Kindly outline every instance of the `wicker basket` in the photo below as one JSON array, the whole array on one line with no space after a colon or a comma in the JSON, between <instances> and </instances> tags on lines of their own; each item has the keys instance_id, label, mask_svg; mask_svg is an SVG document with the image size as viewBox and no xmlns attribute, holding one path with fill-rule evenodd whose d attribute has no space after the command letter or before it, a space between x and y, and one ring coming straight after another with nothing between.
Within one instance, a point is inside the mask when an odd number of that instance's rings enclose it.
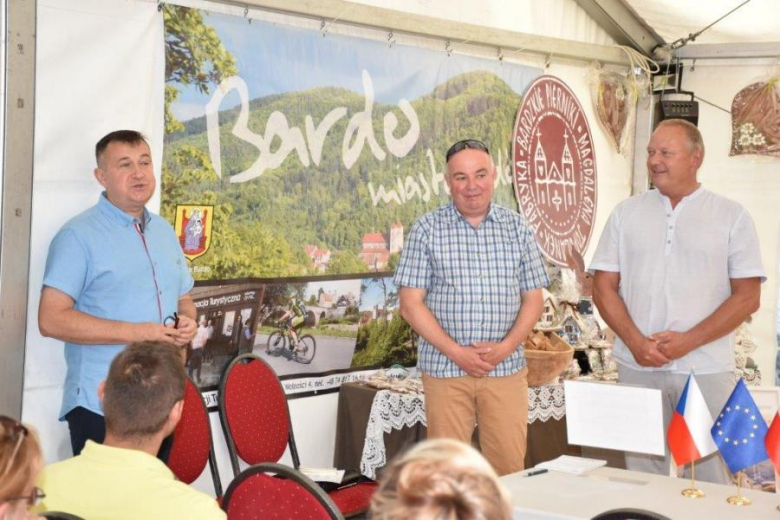
<instances>
[{"instance_id":1,"label":"wicker basket","mask_svg":"<svg viewBox=\"0 0 780 520\"><path fill-rule=\"evenodd\" d=\"M526 343L524 352L528 368L528 374L527 378L529 386L541 386L556 378L568 368L573 358L574 349L554 333L535 332Z\"/></svg>"}]
</instances>

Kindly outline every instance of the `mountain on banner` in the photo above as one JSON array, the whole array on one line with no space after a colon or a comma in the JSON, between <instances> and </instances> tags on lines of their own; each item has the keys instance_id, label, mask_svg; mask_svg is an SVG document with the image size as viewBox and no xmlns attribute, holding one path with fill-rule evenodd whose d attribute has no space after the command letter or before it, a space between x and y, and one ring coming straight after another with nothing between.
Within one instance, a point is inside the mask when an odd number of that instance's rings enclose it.
<instances>
[{"instance_id":1,"label":"mountain on banner","mask_svg":"<svg viewBox=\"0 0 780 520\"><path fill-rule=\"evenodd\" d=\"M205 116L184 122L185 130L167 135L164 152L161 213L169 218L178 203L214 205L214 246L197 261L199 265L213 267L208 278L219 279L220 265L231 265L230 276L280 276L305 274L308 262L303 250L306 244L355 256L362 250L362 237L367 233L383 232L399 221L406 230L420 215L449 201L444 178L444 151L454 142L465 137L479 138L487 143L500 170L495 200L506 207L516 208L510 171L510 135L521 96L492 72L474 71L455 76L432 89L430 93L410 101L419 122L419 137L409 152L400 159L391 153L385 134L388 115L394 115L398 126L391 131L395 139L405 136L411 125L399 106L374 102L371 113L374 140L384 159L378 159L368 140L351 168L345 167L344 150L353 144L345 139L351 118L366 108L365 95L339 87L322 87L267 96L249 101L248 128L256 135L265 136L270 114L283 113L287 129L276 133L270 148L272 152L289 151L279 165L246 182L230 182L230 177L252 166L260 154L255 146L232 135L241 106L221 111L219 120L222 178L217 177L210 162ZM317 129L327 115L342 107L345 114L325 130L318 155L306 127ZM269 256L282 259L273 266L267 263ZM190 164L190 157L199 157L197 168ZM245 270L236 269L235 262L245 264ZM289 137L299 131L297 144ZM220 258L230 253L230 260Z\"/></svg>"},{"instance_id":2,"label":"mountain on banner","mask_svg":"<svg viewBox=\"0 0 780 520\"><path fill-rule=\"evenodd\" d=\"M734 474L744 469L767 459L768 455L764 444L767 431L766 423L744 382L740 377L737 382L736 386L711 429L712 437L729 469Z\"/></svg>"},{"instance_id":3,"label":"mountain on banner","mask_svg":"<svg viewBox=\"0 0 780 520\"><path fill-rule=\"evenodd\" d=\"M693 374L691 372L673 414L667 434L669 448L677 465L684 465L702 458L718 450L713 440L710 431L713 420Z\"/></svg>"}]
</instances>

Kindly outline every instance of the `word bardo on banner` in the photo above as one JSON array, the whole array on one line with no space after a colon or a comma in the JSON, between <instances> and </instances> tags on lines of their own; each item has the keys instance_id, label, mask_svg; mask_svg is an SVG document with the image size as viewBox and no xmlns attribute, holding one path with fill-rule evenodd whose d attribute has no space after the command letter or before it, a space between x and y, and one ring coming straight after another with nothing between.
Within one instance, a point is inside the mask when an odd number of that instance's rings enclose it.
<instances>
[{"instance_id":1,"label":"word bardo on banner","mask_svg":"<svg viewBox=\"0 0 780 520\"><path fill-rule=\"evenodd\" d=\"M238 75L223 80L206 106L207 130L210 157L216 173L221 178L222 174L219 126L219 108L222 101L229 92L236 90L241 102L239 114L232 131L233 135L255 146L260 153L258 158L249 168L230 177L232 183L246 182L262 175L266 170L278 168L294 149L299 159L304 166L309 166L311 162L319 166L325 138L335 123L347 115L347 107L338 107L330 111L316 127L310 114L305 117L305 138L300 128L290 126L286 117L281 111L275 111L267 118L264 136L256 134L248 128L249 114L249 97L247 83ZM346 128L342 144L342 156L345 167L350 169L358 159L367 142L376 160L384 160L387 154L379 145L374 135L373 121L374 89L370 74L363 69L362 78L365 95L365 108L351 117ZM393 134L400 124L394 112L387 112L383 118L383 129L386 148L396 157L405 157L419 139L420 127L417 115L411 104L404 98L397 103L399 108L409 122L409 128L403 137L396 138ZM276 151L271 152L271 144L277 136L281 139L281 144Z\"/></svg>"}]
</instances>

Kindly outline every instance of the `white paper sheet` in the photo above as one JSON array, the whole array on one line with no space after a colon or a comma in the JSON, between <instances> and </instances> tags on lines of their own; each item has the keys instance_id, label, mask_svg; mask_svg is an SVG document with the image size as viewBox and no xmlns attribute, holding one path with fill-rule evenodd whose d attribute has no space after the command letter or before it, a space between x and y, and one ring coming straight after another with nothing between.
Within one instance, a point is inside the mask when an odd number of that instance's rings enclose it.
<instances>
[{"instance_id":1,"label":"white paper sheet","mask_svg":"<svg viewBox=\"0 0 780 520\"><path fill-rule=\"evenodd\" d=\"M324 482L341 483L345 472L345 470L339 470L335 468L322 468L308 467L300 466L299 471L316 482Z\"/></svg>"},{"instance_id":2,"label":"white paper sheet","mask_svg":"<svg viewBox=\"0 0 780 520\"><path fill-rule=\"evenodd\" d=\"M574 474L579 475L606 465L606 460L587 458L563 455L555 459L535 465L538 468Z\"/></svg>"},{"instance_id":3,"label":"white paper sheet","mask_svg":"<svg viewBox=\"0 0 780 520\"><path fill-rule=\"evenodd\" d=\"M664 436L661 394L660 390L618 384L574 381L565 381L564 385L566 405L566 416L568 440L570 444L659 455L664 455Z\"/></svg>"}]
</instances>

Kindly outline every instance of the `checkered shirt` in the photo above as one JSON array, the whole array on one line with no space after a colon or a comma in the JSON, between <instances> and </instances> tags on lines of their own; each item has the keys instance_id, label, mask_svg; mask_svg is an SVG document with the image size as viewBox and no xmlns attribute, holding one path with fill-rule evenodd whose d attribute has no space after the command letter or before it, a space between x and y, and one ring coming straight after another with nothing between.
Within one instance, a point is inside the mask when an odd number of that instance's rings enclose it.
<instances>
[{"instance_id":1,"label":"checkered shirt","mask_svg":"<svg viewBox=\"0 0 780 520\"><path fill-rule=\"evenodd\" d=\"M532 232L521 215L492 203L486 218L475 229L451 203L424 215L412 226L394 278L396 287L422 288L426 290L425 302L447 334L461 346L468 347L479 341L501 341L512 327L519 313L521 292L546 287L549 282L539 249ZM418 368L432 377L459 377L467 374L425 339L420 338ZM511 375L526 366L521 346L491 371L488 376L497 377Z\"/></svg>"}]
</instances>

